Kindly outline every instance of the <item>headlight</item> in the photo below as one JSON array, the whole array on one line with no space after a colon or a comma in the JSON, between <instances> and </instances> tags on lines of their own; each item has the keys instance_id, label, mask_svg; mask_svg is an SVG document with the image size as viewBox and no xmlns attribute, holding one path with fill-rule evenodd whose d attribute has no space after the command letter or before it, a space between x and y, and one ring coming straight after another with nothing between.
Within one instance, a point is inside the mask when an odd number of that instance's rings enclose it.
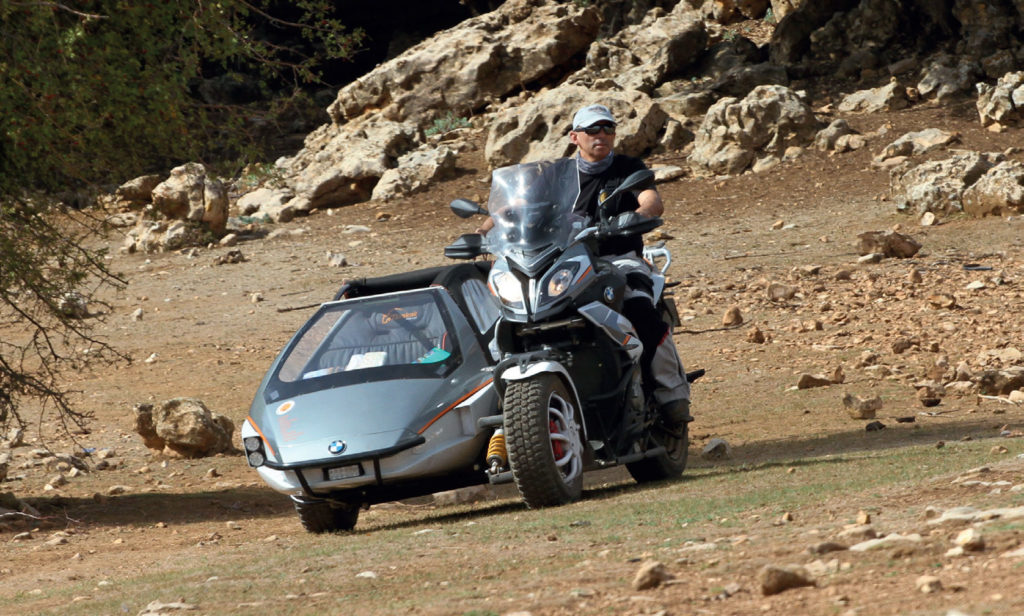
<instances>
[{"instance_id":1,"label":"headlight","mask_svg":"<svg viewBox=\"0 0 1024 616\"><path fill-rule=\"evenodd\" d=\"M520 309L524 307L524 298L522 286L519 280L514 277L511 273L502 271L494 274L492 278L493 291L502 303L510 307Z\"/></svg>"},{"instance_id":2,"label":"headlight","mask_svg":"<svg viewBox=\"0 0 1024 616\"><path fill-rule=\"evenodd\" d=\"M242 440L247 456L247 461L250 466L255 468L264 464L266 460L261 437L247 437Z\"/></svg>"},{"instance_id":3,"label":"headlight","mask_svg":"<svg viewBox=\"0 0 1024 616\"><path fill-rule=\"evenodd\" d=\"M549 279L547 287L547 295L552 298L556 298L562 295L570 286L575 272L567 267L558 271Z\"/></svg>"}]
</instances>

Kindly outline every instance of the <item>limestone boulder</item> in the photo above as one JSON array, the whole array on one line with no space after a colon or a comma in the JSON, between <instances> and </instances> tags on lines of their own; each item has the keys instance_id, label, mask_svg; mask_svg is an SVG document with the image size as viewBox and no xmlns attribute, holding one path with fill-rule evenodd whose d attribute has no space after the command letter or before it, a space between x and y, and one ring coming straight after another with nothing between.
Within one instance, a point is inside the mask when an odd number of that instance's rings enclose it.
<instances>
[{"instance_id":1,"label":"limestone boulder","mask_svg":"<svg viewBox=\"0 0 1024 616\"><path fill-rule=\"evenodd\" d=\"M135 226L127 231L121 251L125 253L144 253L148 254L179 250L185 248L204 244L209 238L208 232L200 223L184 220L153 219L144 217L138 220Z\"/></svg>"},{"instance_id":2,"label":"limestone boulder","mask_svg":"<svg viewBox=\"0 0 1024 616\"><path fill-rule=\"evenodd\" d=\"M140 202L147 203L152 201L152 193L155 187L163 181L163 177L155 174L151 174L138 177L124 183L115 190L115 196L119 201L126 202Z\"/></svg>"},{"instance_id":3,"label":"limestone boulder","mask_svg":"<svg viewBox=\"0 0 1024 616\"><path fill-rule=\"evenodd\" d=\"M672 118L684 121L694 121L700 123L707 111L717 98L713 93L707 90L672 93L655 99L665 112Z\"/></svg>"},{"instance_id":4,"label":"limestone boulder","mask_svg":"<svg viewBox=\"0 0 1024 616\"><path fill-rule=\"evenodd\" d=\"M187 163L171 170L170 177L153 188L151 193L153 208L168 218L202 223L206 225L215 233L224 233L228 214L228 196L224 183L208 174L204 166L198 163Z\"/></svg>"},{"instance_id":5,"label":"limestone boulder","mask_svg":"<svg viewBox=\"0 0 1024 616\"><path fill-rule=\"evenodd\" d=\"M980 64L968 57L939 54L923 69L921 78L916 88L923 98L931 98L941 103L948 102L972 91L981 74Z\"/></svg>"},{"instance_id":6,"label":"limestone boulder","mask_svg":"<svg viewBox=\"0 0 1024 616\"><path fill-rule=\"evenodd\" d=\"M729 71L738 67L751 65L767 61L767 54L761 50L755 42L741 35L736 35L709 45L707 49L702 53L699 61L695 67L695 72L703 77L717 79L723 76Z\"/></svg>"},{"instance_id":7,"label":"limestone boulder","mask_svg":"<svg viewBox=\"0 0 1024 616\"><path fill-rule=\"evenodd\" d=\"M163 235L158 241L160 246L160 251L174 251L202 244L204 235L202 229L194 223L178 220L169 223L166 230Z\"/></svg>"},{"instance_id":8,"label":"limestone boulder","mask_svg":"<svg viewBox=\"0 0 1024 616\"><path fill-rule=\"evenodd\" d=\"M786 69L768 62L755 63L757 64L735 66L727 71L711 83L708 89L717 95L716 97L729 96L740 98L744 97L757 87L764 85L773 85L788 86L790 82Z\"/></svg>"},{"instance_id":9,"label":"limestone boulder","mask_svg":"<svg viewBox=\"0 0 1024 616\"><path fill-rule=\"evenodd\" d=\"M731 175L745 171L756 159L768 154L783 155L790 146L805 146L813 142L823 123L818 120L811 109L795 92L784 86L759 86L741 100L731 97L722 98L710 108L696 133L693 152L689 160L694 166L716 175Z\"/></svg>"},{"instance_id":10,"label":"limestone boulder","mask_svg":"<svg viewBox=\"0 0 1024 616\"><path fill-rule=\"evenodd\" d=\"M240 215L261 218L265 217L276 223L287 223L295 217L295 208L290 204L295 196L292 190L263 187L241 196L236 203L236 207Z\"/></svg>"},{"instance_id":11,"label":"limestone boulder","mask_svg":"<svg viewBox=\"0 0 1024 616\"><path fill-rule=\"evenodd\" d=\"M979 392L984 395L1008 396L1012 391L1024 388L1024 369L1014 367L1001 370L985 370L976 379Z\"/></svg>"},{"instance_id":12,"label":"limestone boulder","mask_svg":"<svg viewBox=\"0 0 1024 616\"><path fill-rule=\"evenodd\" d=\"M935 128L931 128L904 134L886 146L874 159L879 162L900 156L918 156L958 142L960 138L960 134Z\"/></svg>"},{"instance_id":13,"label":"limestone boulder","mask_svg":"<svg viewBox=\"0 0 1024 616\"><path fill-rule=\"evenodd\" d=\"M837 107L840 112L849 113L872 113L882 111L891 111L906 108L909 104L905 90L897 81L891 81L886 85L876 88L858 91L844 97Z\"/></svg>"},{"instance_id":14,"label":"limestone boulder","mask_svg":"<svg viewBox=\"0 0 1024 616\"><path fill-rule=\"evenodd\" d=\"M343 88L327 110L334 124L341 124L368 113L378 114L384 119L396 122L411 121L421 126L451 110L463 115L542 77L588 47L597 36L600 23L599 12L590 3L558 2L551 0L509 0L494 11L468 20L415 46Z\"/></svg>"},{"instance_id":15,"label":"limestone boulder","mask_svg":"<svg viewBox=\"0 0 1024 616\"><path fill-rule=\"evenodd\" d=\"M156 407L150 404L140 404L135 407L135 428L148 448L161 451L166 454L189 458L203 457L233 451L232 438L234 430L233 422L227 417L210 411L201 400L193 398L176 398L167 401Z\"/></svg>"},{"instance_id":16,"label":"limestone boulder","mask_svg":"<svg viewBox=\"0 0 1024 616\"><path fill-rule=\"evenodd\" d=\"M701 18L684 3L680 3L671 13L666 14L660 9L651 10L640 24L625 28L610 38L598 40L591 44L587 52L586 66L571 77L570 81L591 83L599 79L611 79L625 89L634 89L650 94L656 86L677 76L701 57L708 41L708 34Z\"/></svg>"},{"instance_id":17,"label":"limestone boulder","mask_svg":"<svg viewBox=\"0 0 1024 616\"><path fill-rule=\"evenodd\" d=\"M369 116L343 125L329 124L321 126L307 137L305 148L292 158L278 160L277 164L288 178L288 186L297 196L307 200L304 209L336 207L369 200L374 188L385 172L397 165L399 158L423 142L422 134L416 124L411 122L400 123L382 119L377 116Z\"/></svg>"},{"instance_id":18,"label":"limestone boulder","mask_svg":"<svg viewBox=\"0 0 1024 616\"><path fill-rule=\"evenodd\" d=\"M1004 161L995 166L964 191L962 201L964 213L976 217L982 217L988 215L1001 215L1024 212L1024 164L1016 161Z\"/></svg>"},{"instance_id":19,"label":"limestone boulder","mask_svg":"<svg viewBox=\"0 0 1024 616\"><path fill-rule=\"evenodd\" d=\"M1012 126L1017 125L1024 117L1024 71L1005 73L998 81L995 86L982 82L976 84L978 99L976 105L982 125L987 126L995 125Z\"/></svg>"},{"instance_id":20,"label":"limestone boulder","mask_svg":"<svg viewBox=\"0 0 1024 616\"><path fill-rule=\"evenodd\" d=\"M814 144L815 148L825 151L835 150L838 142L842 137L857 134L845 119L839 118L830 123L827 127L822 129L815 135Z\"/></svg>"},{"instance_id":21,"label":"limestone boulder","mask_svg":"<svg viewBox=\"0 0 1024 616\"><path fill-rule=\"evenodd\" d=\"M381 197L418 189L415 177L422 177L423 167L412 158L402 158L424 143L423 129L441 118L469 116L528 84L539 81L588 48L599 33L600 15L594 6L550 0L510 0L492 12L467 20L414 46L341 89L327 111L332 121L309 134L298 154L276 161L284 182L294 196L286 205L298 212L341 206L368 200L387 173L387 182L376 192ZM414 168L390 171L410 162ZM447 163L436 168L447 169Z\"/></svg>"},{"instance_id":22,"label":"limestone boulder","mask_svg":"<svg viewBox=\"0 0 1024 616\"><path fill-rule=\"evenodd\" d=\"M875 231L865 232L858 235L858 249L860 255L880 254L886 257L903 258L911 258L921 249L922 245L916 239L904 234L889 230L890 231Z\"/></svg>"},{"instance_id":23,"label":"limestone boulder","mask_svg":"<svg viewBox=\"0 0 1024 616\"><path fill-rule=\"evenodd\" d=\"M938 215L963 211L963 192L975 183L987 172L1002 160L1002 155L989 153L963 152L946 159L926 162L915 166L898 166L890 172L890 189L898 210L913 210L919 213L931 212Z\"/></svg>"},{"instance_id":24,"label":"limestone boulder","mask_svg":"<svg viewBox=\"0 0 1024 616\"><path fill-rule=\"evenodd\" d=\"M372 199L386 201L402 196L410 195L427 189L432 182L453 177L456 167L456 152L445 144L437 147L424 146L401 157L396 167L385 172L373 190Z\"/></svg>"},{"instance_id":25,"label":"limestone boulder","mask_svg":"<svg viewBox=\"0 0 1024 616\"><path fill-rule=\"evenodd\" d=\"M609 107L618 122L619 137L616 142L616 153L638 156L656 145L668 117L664 110L646 94L636 90L624 90L612 84L607 84L611 89L599 91L576 84L567 84L544 92L521 103L508 105L497 113L490 125L485 150L485 158L492 168L516 163L556 158L572 154L574 148L568 137L573 115L580 107L598 102Z\"/></svg>"}]
</instances>

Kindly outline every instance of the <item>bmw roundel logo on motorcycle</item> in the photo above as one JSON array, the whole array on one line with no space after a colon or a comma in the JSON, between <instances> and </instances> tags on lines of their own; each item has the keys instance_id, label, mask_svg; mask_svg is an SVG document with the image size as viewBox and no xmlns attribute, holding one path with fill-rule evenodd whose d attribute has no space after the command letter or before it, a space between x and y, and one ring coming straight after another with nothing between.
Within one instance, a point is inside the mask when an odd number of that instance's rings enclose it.
<instances>
[{"instance_id":1,"label":"bmw roundel logo on motorcycle","mask_svg":"<svg viewBox=\"0 0 1024 616\"><path fill-rule=\"evenodd\" d=\"M328 449L331 454L337 455L343 453L348 445L344 441L340 440L336 440L329 443Z\"/></svg>"}]
</instances>

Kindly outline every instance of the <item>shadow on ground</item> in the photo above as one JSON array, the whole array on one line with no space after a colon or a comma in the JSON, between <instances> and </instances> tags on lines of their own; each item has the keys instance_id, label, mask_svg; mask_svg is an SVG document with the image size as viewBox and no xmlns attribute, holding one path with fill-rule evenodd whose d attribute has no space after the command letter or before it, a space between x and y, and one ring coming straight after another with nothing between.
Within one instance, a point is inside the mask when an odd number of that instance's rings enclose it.
<instances>
[{"instance_id":1,"label":"shadow on ground","mask_svg":"<svg viewBox=\"0 0 1024 616\"><path fill-rule=\"evenodd\" d=\"M172 492L130 494L108 497L99 501L93 499L62 497L25 499L36 508L51 525L65 523L69 525L102 526L151 526L159 521L171 525L210 521L225 521L243 518L270 518L292 513L293 507L287 498L268 489L258 488L240 488L203 492L176 493Z\"/></svg>"},{"instance_id":2,"label":"shadow on ground","mask_svg":"<svg viewBox=\"0 0 1024 616\"><path fill-rule=\"evenodd\" d=\"M263 487L245 487L213 491L180 493L164 492L114 496L98 501L92 499L61 497L28 499L29 503L41 511L48 526L81 525L97 527L130 526L149 526L157 522L176 524L258 518L270 518L295 515L289 498ZM729 459L710 461L700 459L700 451L691 446L689 469L711 469L712 473L735 473L775 466L817 465L844 462L843 456L920 445L936 445L941 442L998 438L992 417L948 422L939 425L923 425L917 422L891 425L878 431L855 430L796 439L757 441L734 446ZM525 509L512 484L494 486L498 500L491 505L475 505L471 511L460 509L436 509L425 498L394 505L414 513L419 508L423 513L410 519L377 525L357 526L356 532L419 526L426 524L470 520ZM584 499L614 497L624 492L645 490L661 484L643 486L632 483L626 470L620 467L587 474Z\"/></svg>"}]
</instances>

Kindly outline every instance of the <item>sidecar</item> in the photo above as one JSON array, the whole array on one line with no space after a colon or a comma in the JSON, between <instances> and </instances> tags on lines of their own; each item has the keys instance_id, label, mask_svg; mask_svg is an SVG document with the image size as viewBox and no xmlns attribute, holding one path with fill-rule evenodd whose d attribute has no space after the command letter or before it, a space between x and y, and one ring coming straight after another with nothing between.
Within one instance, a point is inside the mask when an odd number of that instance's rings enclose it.
<instances>
[{"instance_id":1,"label":"sidecar","mask_svg":"<svg viewBox=\"0 0 1024 616\"><path fill-rule=\"evenodd\" d=\"M301 327L273 363L261 383L240 431L248 462L270 487L291 497L304 526L311 532L349 530L355 525L360 507L488 482L483 462L491 430L478 427L478 419L498 413L491 366L495 363L487 347L500 311L485 282L490 262L473 262L348 282Z\"/></svg>"}]
</instances>

